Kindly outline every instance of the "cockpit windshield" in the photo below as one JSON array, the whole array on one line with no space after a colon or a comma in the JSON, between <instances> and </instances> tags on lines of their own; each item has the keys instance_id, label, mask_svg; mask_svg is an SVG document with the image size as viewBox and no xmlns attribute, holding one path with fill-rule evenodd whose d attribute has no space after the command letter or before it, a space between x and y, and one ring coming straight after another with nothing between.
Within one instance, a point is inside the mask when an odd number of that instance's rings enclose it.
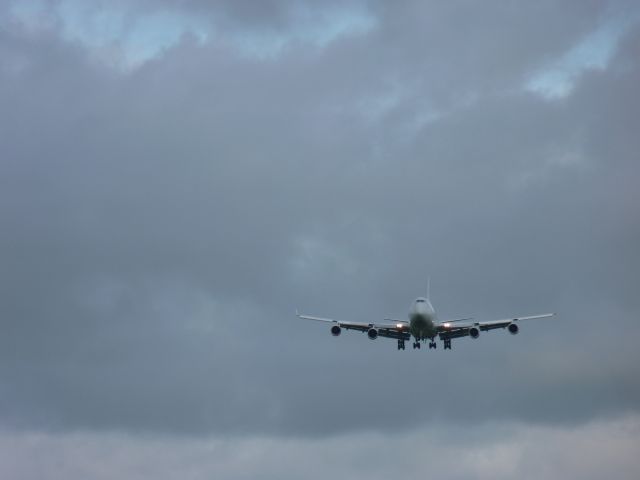
<instances>
[{"instance_id":1,"label":"cockpit windshield","mask_svg":"<svg viewBox=\"0 0 640 480\"><path fill-rule=\"evenodd\" d=\"M418 299L417 298L416 303L423 303L426 301L423 299Z\"/></svg>"}]
</instances>

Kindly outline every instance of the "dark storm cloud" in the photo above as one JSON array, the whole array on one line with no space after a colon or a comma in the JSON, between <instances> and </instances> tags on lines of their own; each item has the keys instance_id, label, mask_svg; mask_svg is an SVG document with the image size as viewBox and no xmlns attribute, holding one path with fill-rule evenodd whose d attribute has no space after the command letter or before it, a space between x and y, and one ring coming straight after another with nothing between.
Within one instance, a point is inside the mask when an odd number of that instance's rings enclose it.
<instances>
[{"instance_id":1,"label":"dark storm cloud","mask_svg":"<svg viewBox=\"0 0 640 480\"><path fill-rule=\"evenodd\" d=\"M224 42L199 43L188 36L158 57L127 73L102 65L81 42L62 41L57 28L29 29L7 16L0 25L1 259L0 403L4 425L59 429L111 429L197 433L268 433L314 435L360 430L392 431L432 420L478 422L509 419L537 423L575 423L622 411L637 412L640 398L637 380L638 193L633 180L638 178L638 38L637 27L628 31L607 68L582 71L568 97L551 101L524 89L528 80L597 29L620 4L538 2L516 8L501 5L403 3L392 9L381 3L363 4L377 22L370 32L340 35L323 48L295 41L271 60L257 59ZM360 320L405 316L411 298L423 293L428 274L433 278L433 299L442 316L498 317L558 310L558 322L524 325L520 337L486 334L477 342L461 340L452 353L397 354L393 342L370 342L358 334L332 339L321 325L299 323L291 316L295 307L323 315ZM292 7L287 3L228 3L211 10L202 2L185 2L184 9L234 18L234 29L276 26L286 32ZM397 415L427 405L415 415ZM150 4L130 2L143 12Z\"/></svg>"}]
</instances>

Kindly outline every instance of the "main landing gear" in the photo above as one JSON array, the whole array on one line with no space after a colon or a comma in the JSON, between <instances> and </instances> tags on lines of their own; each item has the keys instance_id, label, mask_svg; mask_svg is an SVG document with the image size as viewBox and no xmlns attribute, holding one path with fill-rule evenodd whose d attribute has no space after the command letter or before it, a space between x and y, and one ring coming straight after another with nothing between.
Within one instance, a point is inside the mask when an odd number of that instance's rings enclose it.
<instances>
[{"instance_id":1,"label":"main landing gear","mask_svg":"<svg viewBox=\"0 0 640 480\"><path fill-rule=\"evenodd\" d=\"M445 350L451 350L451 339L443 339L443 345ZM405 340L398 339L397 350L405 350ZM428 345L428 349L437 349L437 344L435 339L431 339ZM412 344L413 349L421 349L421 341L417 341Z\"/></svg>"}]
</instances>

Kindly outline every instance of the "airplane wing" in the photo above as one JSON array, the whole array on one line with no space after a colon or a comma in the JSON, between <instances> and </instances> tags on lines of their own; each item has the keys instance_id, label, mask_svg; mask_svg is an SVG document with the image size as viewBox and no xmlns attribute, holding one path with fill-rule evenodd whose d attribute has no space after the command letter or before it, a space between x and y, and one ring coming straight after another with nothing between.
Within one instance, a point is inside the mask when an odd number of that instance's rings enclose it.
<instances>
[{"instance_id":1,"label":"airplane wing","mask_svg":"<svg viewBox=\"0 0 640 480\"><path fill-rule=\"evenodd\" d=\"M384 321L387 322L394 324L398 324L398 323L402 324L406 324L409 325L409 322L406 320L397 319L389 318L385 318Z\"/></svg>"},{"instance_id":2,"label":"airplane wing","mask_svg":"<svg viewBox=\"0 0 640 480\"><path fill-rule=\"evenodd\" d=\"M518 329L517 322L527 320L539 319L552 317L556 313L548 313L538 315L515 317L506 319L489 321L475 322L464 324L453 321L443 322L437 325L437 329L441 339L457 338L467 336L477 337L480 331L487 331L500 328L509 328L510 333L517 333Z\"/></svg>"},{"instance_id":3,"label":"airplane wing","mask_svg":"<svg viewBox=\"0 0 640 480\"><path fill-rule=\"evenodd\" d=\"M465 317L467 318L463 318L448 320L444 320L446 321L441 322L441 324L451 323L455 323L459 322L468 321L466 322L473 320L473 317Z\"/></svg>"},{"instance_id":4,"label":"airplane wing","mask_svg":"<svg viewBox=\"0 0 640 480\"><path fill-rule=\"evenodd\" d=\"M321 317L302 315L296 312L296 317L303 319L331 323L347 330L356 330L362 332L368 332L372 329L376 330L377 335L382 337L407 340L410 338L409 329L409 322L402 320L393 320L393 323L371 323L344 321ZM385 319L385 321L391 322L391 319Z\"/></svg>"}]
</instances>

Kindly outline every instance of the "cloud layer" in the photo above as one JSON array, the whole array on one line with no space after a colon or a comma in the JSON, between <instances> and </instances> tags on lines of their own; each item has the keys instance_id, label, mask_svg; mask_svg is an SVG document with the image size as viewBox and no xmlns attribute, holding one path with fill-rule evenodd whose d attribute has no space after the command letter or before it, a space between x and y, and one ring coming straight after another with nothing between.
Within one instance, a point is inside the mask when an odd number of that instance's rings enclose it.
<instances>
[{"instance_id":1,"label":"cloud layer","mask_svg":"<svg viewBox=\"0 0 640 480\"><path fill-rule=\"evenodd\" d=\"M537 2L516 7L501 4L400 2L297 3L291 2L183 2L179 8L167 2L111 2L109 12L120 11L129 35L151 18L168 18L180 34L165 44L162 36L143 35L147 56L124 69L115 58L133 48L123 32L95 47L107 6L62 1L0 6L0 292L0 423L28 456L31 448L68 450L88 441L89 449L123 435L142 449L193 448L199 451L206 442L265 442L281 455L295 438L334 453L356 438L382 446L387 435L407 446L417 437L435 449L429 428L459 440L476 428L496 450L483 454L480 435L470 442L482 459L503 455L502 427L524 444L553 428L558 442L585 433L604 440L628 420L633 426L640 406L638 355L640 261L638 100L640 31L633 2ZM432 297L441 317L493 318L557 310L556 321L525 324L517 338L494 332L454 343L454 352L396 352L393 341L370 341L356 333L333 339L324 327L295 320L294 309L355 321L405 316L410 300L424 292L428 275L432 277ZM606 458L633 466L633 429L620 437L621 450ZM538 78L552 83L559 68L568 65L561 96L533 86ZM518 476L527 466L521 451L495 476ZM559 459L551 476L585 472L573 460L566 469ZM73 15L88 19L82 35L68 35ZM582 455L594 445L577 443L571 455ZM202 36L182 20L196 17ZM366 464L364 445L353 456Z\"/></svg>"},{"instance_id":2,"label":"cloud layer","mask_svg":"<svg viewBox=\"0 0 640 480\"><path fill-rule=\"evenodd\" d=\"M466 428L435 427L406 435L353 434L335 437L330 443L322 440L256 437L192 439L187 438L135 436L119 434L76 433L61 435L26 433L10 436L0 434L0 456L5 474L13 478L114 478L141 479L150 477L162 480L182 476L197 480L219 476L230 479L261 478L301 478L319 479L343 475L358 479L385 479L402 469L404 479L424 478L425 471L444 479L472 478L495 479L552 477L598 479L607 476L618 479L637 479L640 469L636 459L639 452L640 422L636 414L616 421L600 421L573 428L534 427L516 424L483 426L470 436Z\"/></svg>"}]
</instances>

